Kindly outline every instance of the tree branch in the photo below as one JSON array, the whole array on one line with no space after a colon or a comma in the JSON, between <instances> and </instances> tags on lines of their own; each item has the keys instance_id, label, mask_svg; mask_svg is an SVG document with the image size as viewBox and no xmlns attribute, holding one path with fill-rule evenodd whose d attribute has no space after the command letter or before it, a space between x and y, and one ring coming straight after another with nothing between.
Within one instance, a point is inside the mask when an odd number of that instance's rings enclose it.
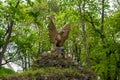
<instances>
[{"instance_id":1,"label":"tree branch","mask_svg":"<svg viewBox=\"0 0 120 80\"><path fill-rule=\"evenodd\" d=\"M10 25L8 25L8 35L6 39L6 41L2 48L1 54L5 53L6 49L10 39L12 31L13 23L12 19L10 22Z\"/></svg>"},{"instance_id":2,"label":"tree branch","mask_svg":"<svg viewBox=\"0 0 120 80\"><path fill-rule=\"evenodd\" d=\"M10 59L5 60L5 63L0 64L3 65L4 65L10 62L13 62L11 61L12 57L8 58ZM16 54L15 52L13 56L17 56L16 55L19 51L17 49Z\"/></svg>"},{"instance_id":3,"label":"tree branch","mask_svg":"<svg viewBox=\"0 0 120 80\"><path fill-rule=\"evenodd\" d=\"M4 65L12 61L8 60L5 60L5 63L0 64L3 65Z\"/></svg>"},{"instance_id":4,"label":"tree branch","mask_svg":"<svg viewBox=\"0 0 120 80\"><path fill-rule=\"evenodd\" d=\"M88 16L90 17L90 21L88 20L86 21L90 22L94 30L96 30L96 26L94 24L93 19L89 12L87 12Z\"/></svg>"},{"instance_id":5,"label":"tree branch","mask_svg":"<svg viewBox=\"0 0 120 80\"><path fill-rule=\"evenodd\" d=\"M2 51L0 53L0 67L2 63L2 60L3 56L6 51L7 47L11 37L12 29L14 21L13 22L12 18L8 24L8 34L5 42L2 48ZM16 4L15 8L17 8L20 2L20 0L18 0L18 2Z\"/></svg>"},{"instance_id":6,"label":"tree branch","mask_svg":"<svg viewBox=\"0 0 120 80\"><path fill-rule=\"evenodd\" d=\"M16 4L15 8L17 8L20 2L20 0L18 0L17 4Z\"/></svg>"},{"instance_id":7,"label":"tree branch","mask_svg":"<svg viewBox=\"0 0 120 80\"><path fill-rule=\"evenodd\" d=\"M88 11L87 13L90 18L90 20L89 20L86 18L85 17L86 21L88 21L92 26L93 30L97 31L101 36L101 33L99 29L97 29L94 23L93 18Z\"/></svg>"},{"instance_id":8,"label":"tree branch","mask_svg":"<svg viewBox=\"0 0 120 80\"><path fill-rule=\"evenodd\" d=\"M12 20L11 19L9 24L8 22L8 32L7 30L8 34L8 37L7 35L6 41L2 48L2 51L0 53L3 54L5 53L7 46L11 37L12 29L14 21ZM17 8L20 2L20 0L18 0L17 4L16 4L15 8Z\"/></svg>"}]
</instances>

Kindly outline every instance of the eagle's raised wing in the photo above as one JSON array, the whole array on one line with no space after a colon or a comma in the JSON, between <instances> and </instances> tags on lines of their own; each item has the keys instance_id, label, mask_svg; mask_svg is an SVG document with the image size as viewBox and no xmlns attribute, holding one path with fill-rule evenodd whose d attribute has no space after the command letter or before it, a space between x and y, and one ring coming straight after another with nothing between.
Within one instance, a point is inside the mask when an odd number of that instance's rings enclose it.
<instances>
[{"instance_id":1,"label":"eagle's raised wing","mask_svg":"<svg viewBox=\"0 0 120 80\"><path fill-rule=\"evenodd\" d=\"M50 22L48 26L49 33L50 41L50 42L54 44L55 42L55 38L58 33L58 32L51 18L49 16Z\"/></svg>"},{"instance_id":2,"label":"eagle's raised wing","mask_svg":"<svg viewBox=\"0 0 120 80\"><path fill-rule=\"evenodd\" d=\"M68 36L70 29L70 23L67 23L64 27L60 32L59 34L61 35L61 42L59 43L61 47L65 41L68 37Z\"/></svg>"}]
</instances>

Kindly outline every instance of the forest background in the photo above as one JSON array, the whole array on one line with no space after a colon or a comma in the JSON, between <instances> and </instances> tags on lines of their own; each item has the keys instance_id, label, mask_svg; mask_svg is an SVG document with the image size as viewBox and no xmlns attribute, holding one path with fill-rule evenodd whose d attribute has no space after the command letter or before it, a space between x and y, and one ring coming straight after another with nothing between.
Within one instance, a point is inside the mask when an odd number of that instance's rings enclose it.
<instances>
[{"instance_id":1,"label":"forest background","mask_svg":"<svg viewBox=\"0 0 120 80\"><path fill-rule=\"evenodd\" d=\"M41 53L45 51L49 51L51 47L51 45L49 41L48 30L47 26L49 22L46 18L48 15L52 16L54 22L57 28L57 29L61 29L66 23L66 22L70 22L71 26L71 28L68 40L65 42L64 47L67 53L73 56L76 61L80 63L83 68L87 69L91 69L95 72L97 76L104 80L116 80L120 79L120 68L119 70L120 64L120 1L118 0L0 0L0 66L4 65L10 62L14 63L20 66L25 70L29 69L34 61L36 60ZM5 63L2 63L2 60L5 60Z\"/></svg>"}]
</instances>

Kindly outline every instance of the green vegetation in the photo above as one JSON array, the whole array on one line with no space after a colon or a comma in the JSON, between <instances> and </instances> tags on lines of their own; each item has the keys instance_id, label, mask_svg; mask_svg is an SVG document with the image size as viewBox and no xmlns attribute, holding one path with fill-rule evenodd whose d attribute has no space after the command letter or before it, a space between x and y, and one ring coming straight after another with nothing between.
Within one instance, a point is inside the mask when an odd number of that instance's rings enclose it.
<instances>
[{"instance_id":1,"label":"green vegetation","mask_svg":"<svg viewBox=\"0 0 120 80\"><path fill-rule=\"evenodd\" d=\"M69 68L59 68L51 67L47 67L45 68L41 68L37 70L32 71L34 70L24 71L26 72L22 73L15 75L11 75L4 78L0 78L6 80L8 80L12 79L12 80L16 79L14 80L22 80L20 79L25 80L30 80L28 79L36 80L40 80L40 79L44 80L48 79L53 80L59 80L57 79L62 80L67 80L65 79L74 80L72 79L86 80L87 78L88 73L84 73L81 71L81 72L77 70ZM93 76L92 79L93 80L95 80L95 76ZM91 74L92 76L93 74L91 72ZM90 71L89 73L90 75Z\"/></svg>"},{"instance_id":2,"label":"green vegetation","mask_svg":"<svg viewBox=\"0 0 120 80\"><path fill-rule=\"evenodd\" d=\"M11 74L15 74L17 73L13 71L13 70L2 67L0 69L0 78L4 76L6 76Z\"/></svg>"},{"instance_id":3,"label":"green vegetation","mask_svg":"<svg viewBox=\"0 0 120 80\"><path fill-rule=\"evenodd\" d=\"M48 51L51 49L51 45L49 41L48 31L47 26L49 22L46 18L47 16L51 16L55 24L57 29L59 30L68 22L70 22L71 30L70 28L70 33L68 38L63 46L66 52L66 54L72 55L72 57L73 61L77 61L84 69L92 70L96 75L100 77L100 80L120 80L120 68L119 70L120 64L120 1L118 0L64 0L0 0L0 67L5 64L5 63L2 63L2 60L5 60L6 63L8 62L12 62L22 67L24 71L30 68L31 68L34 63L40 56L43 52ZM4 73L3 69L0 74L4 74ZM65 65L66 63L68 61L65 61Z\"/></svg>"}]
</instances>

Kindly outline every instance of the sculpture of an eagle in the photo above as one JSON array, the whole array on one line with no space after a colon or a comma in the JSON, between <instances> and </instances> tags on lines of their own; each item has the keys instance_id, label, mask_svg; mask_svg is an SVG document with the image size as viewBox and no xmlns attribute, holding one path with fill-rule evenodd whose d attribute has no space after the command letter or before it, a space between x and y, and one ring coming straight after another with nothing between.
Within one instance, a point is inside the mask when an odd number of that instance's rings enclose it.
<instances>
[{"instance_id":1,"label":"sculpture of an eagle","mask_svg":"<svg viewBox=\"0 0 120 80\"><path fill-rule=\"evenodd\" d=\"M50 41L53 45L53 48L59 47L63 46L63 45L65 41L68 37L68 36L70 29L70 23L67 23L64 27L60 32L58 32L51 18L52 17L47 17L50 21L49 26L48 24L48 29L49 33Z\"/></svg>"}]
</instances>

